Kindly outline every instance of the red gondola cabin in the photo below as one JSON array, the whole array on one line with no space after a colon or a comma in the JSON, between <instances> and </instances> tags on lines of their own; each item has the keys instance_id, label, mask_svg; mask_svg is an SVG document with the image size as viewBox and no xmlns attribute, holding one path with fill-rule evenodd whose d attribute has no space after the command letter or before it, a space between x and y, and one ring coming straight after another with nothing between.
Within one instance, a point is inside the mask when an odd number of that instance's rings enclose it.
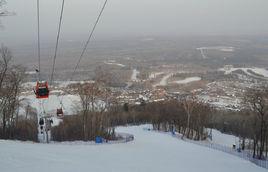
<instances>
[{"instance_id":1,"label":"red gondola cabin","mask_svg":"<svg viewBox=\"0 0 268 172\"><path fill-rule=\"evenodd\" d=\"M35 91L36 97L37 98L39 99L48 98L49 96L48 82L39 82L38 80Z\"/></svg>"}]
</instances>

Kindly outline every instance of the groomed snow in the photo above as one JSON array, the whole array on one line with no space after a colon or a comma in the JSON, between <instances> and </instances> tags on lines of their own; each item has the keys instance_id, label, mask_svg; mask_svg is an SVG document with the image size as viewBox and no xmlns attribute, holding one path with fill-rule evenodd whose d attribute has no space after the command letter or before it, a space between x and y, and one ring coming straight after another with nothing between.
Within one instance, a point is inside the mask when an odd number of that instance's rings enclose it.
<instances>
[{"instance_id":1,"label":"groomed snow","mask_svg":"<svg viewBox=\"0 0 268 172\"><path fill-rule=\"evenodd\" d=\"M153 87L161 86L165 86L169 83L167 82L169 78L174 74L172 73L168 73L170 74L165 75L158 84L153 85Z\"/></svg>"},{"instance_id":2,"label":"groomed snow","mask_svg":"<svg viewBox=\"0 0 268 172\"><path fill-rule=\"evenodd\" d=\"M140 75L140 73L137 69L133 69L131 77L131 81L136 82L138 82L139 81L137 77L139 73Z\"/></svg>"},{"instance_id":3,"label":"groomed snow","mask_svg":"<svg viewBox=\"0 0 268 172\"><path fill-rule=\"evenodd\" d=\"M235 50L235 48L233 47L219 46L214 46L210 47L201 47L196 49L199 50L203 58L203 59L207 59L208 57L204 52L204 50L216 50L224 52L234 52Z\"/></svg>"},{"instance_id":4,"label":"groomed snow","mask_svg":"<svg viewBox=\"0 0 268 172\"><path fill-rule=\"evenodd\" d=\"M36 171L41 172L82 172L86 171L99 172L161 172L170 171L175 172L179 171L186 172L263 172L268 171L249 162L234 156L218 151L182 141L169 135L153 132L143 130L144 126L134 127L119 127L117 131L134 134L135 138L133 142L118 144L90 145L81 145L41 144L27 143L11 141L0 141L0 161L1 171L6 172L13 172L17 171L22 172Z\"/></svg>"},{"instance_id":5,"label":"groomed snow","mask_svg":"<svg viewBox=\"0 0 268 172\"><path fill-rule=\"evenodd\" d=\"M105 64L110 65L115 65L121 67L125 67L125 65L119 63L115 63L115 61L110 61L108 62L104 62Z\"/></svg>"},{"instance_id":6,"label":"groomed snow","mask_svg":"<svg viewBox=\"0 0 268 172\"><path fill-rule=\"evenodd\" d=\"M164 74L164 72L154 72L149 75L149 79L154 79L160 75Z\"/></svg>"},{"instance_id":7,"label":"groomed snow","mask_svg":"<svg viewBox=\"0 0 268 172\"><path fill-rule=\"evenodd\" d=\"M217 50L225 52L231 52L235 51L235 48L233 47L219 46L213 46L211 47L201 47L196 49L199 50Z\"/></svg>"},{"instance_id":8,"label":"groomed snow","mask_svg":"<svg viewBox=\"0 0 268 172\"><path fill-rule=\"evenodd\" d=\"M186 78L182 80L174 81L174 83L179 84L186 84L197 81L200 81L202 79L199 77L189 77L187 78Z\"/></svg>"},{"instance_id":9,"label":"groomed snow","mask_svg":"<svg viewBox=\"0 0 268 172\"><path fill-rule=\"evenodd\" d=\"M267 70L263 68L259 68L255 67L251 68L235 68L231 67L233 68L220 68L219 71L224 71L226 75L238 70L242 70L245 73L250 76L256 77L260 77L257 75L255 75L249 72L249 70L254 72L255 73L267 78L268 78L268 70Z\"/></svg>"},{"instance_id":10,"label":"groomed snow","mask_svg":"<svg viewBox=\"0 0 268 172\"><path fill-rule=\"evenodd\" d=\"M232 147L234 145L238 145L239 143L239 138L235 136L227 134L221 133L220 131L213 129L212 132L212 141L210 142L225 146L230 147Z\"/></svg>"}]
</instances>

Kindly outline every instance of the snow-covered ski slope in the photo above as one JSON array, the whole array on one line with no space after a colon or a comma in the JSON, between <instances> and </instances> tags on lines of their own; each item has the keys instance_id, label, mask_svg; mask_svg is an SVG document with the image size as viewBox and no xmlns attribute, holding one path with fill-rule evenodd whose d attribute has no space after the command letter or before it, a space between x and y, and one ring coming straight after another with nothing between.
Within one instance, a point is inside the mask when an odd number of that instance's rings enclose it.
<instances>
[{"instance_id":1,"label":"snow-covered ski slope","mask_svg":"<svg viewBox=\"0 0 268 172\"><path fill-rule=\"evenodd\" d=\"M154 132L150 132L143 130L144 126L135 126L133 127L119 127L117 131L134 134L135 138L133 142L117 144L91 145L75 144L77 145L59 144L38 144L9 141L0 141L0 171L7 172L28 172L32 171L45 172L82 172L86 171L99 172L164 172L169 171L176 172L180 171L185 172L261 172L266 170L240 158L218 151L182 141L165 134Z\"/></svg>"}]
</instances>

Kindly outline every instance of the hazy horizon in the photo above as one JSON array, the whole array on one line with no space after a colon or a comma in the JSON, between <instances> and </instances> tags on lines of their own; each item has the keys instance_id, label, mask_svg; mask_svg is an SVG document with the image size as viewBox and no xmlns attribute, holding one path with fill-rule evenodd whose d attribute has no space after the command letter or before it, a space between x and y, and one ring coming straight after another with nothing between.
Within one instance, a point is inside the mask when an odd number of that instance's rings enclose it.
<instances>
[{"instance_id":1,"label":"hazy horizon","mask_svg":"<svg viewBox=\"0 0 268 172\"><path fill-rule=\"evenodd\" d=\"M120 37L146 36L181 35L268 35L268 24L266 17L268 13L267 7L268 1L264 0L226 0L222 1L218 0L205 0L201 1L187 0L148 0L144 1L140 0L133 1L127 0L109 0L101 20L94 35L94 39L106 39ZM19 43L28 42L32 43L36 41L36 0L21 1L17 0L9 0L4 8L17 13L17 16L2 17L1 22L4 27L0 31L0 35L1 43L10 43L14 42ZM92 26L104 1L100 1L94 0L90 1L80 0L66 0L63 22L61 40L66 41L70 40L77 41L83 41L88 34L89 30ZM54 1L52 0L41 1L41 40L52 42L55 40L61 4L61 0Z\"/></svg>"}]
</instances>

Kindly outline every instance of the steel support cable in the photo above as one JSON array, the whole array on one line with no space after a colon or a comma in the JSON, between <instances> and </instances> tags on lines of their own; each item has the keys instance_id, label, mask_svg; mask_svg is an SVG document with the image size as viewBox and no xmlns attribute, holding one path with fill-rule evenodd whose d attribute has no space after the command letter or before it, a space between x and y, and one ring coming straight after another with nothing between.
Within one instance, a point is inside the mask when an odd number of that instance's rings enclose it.
<instances>
[{"instance_id":1,"label":"steel support cable","mask_svg":"<svg viewBox=\"0 0 268 172\"><path fill-rule=\"evenodd\" d=\"M41 79L41 62L40 47L40 4L39 0L37 0L37 5L36 3L37 7L37 45L38 51L37 49L38 53L38 69L35 70L38 72L37 80L40 81ZM40 118L44 118L43 117L42 113L43 114L42 110L43 106L41 100L39 100L39 114L37 114L38 118L38 122L40 119Z\"/></svg>"},{"instance_id":2,"label":"steel support cable","mask_svg":"<svg viewBox=\"0 0 268 172\"><path fill-rule=\"evenodd\" d=\"M63 14L64 10L65 0L62 0L61 12L60 17L58 28L57 36L56 41L55 51L53 60L52 71L50 79L50 83L52 84L55 70L55 65L57 56L58 48L60 34L61 30L62 22Z\"/></svg>"},{"instance_id":3,"label":"steel support cable","mask_svg":"<svg viewBox=\"0 0 268 172\"><path fill-rule=\"evenodd\" d=\"M74 69L72 74L71 75L70 80L72 80L75 73L85 53L89 43L92 38L93 35L97 25L98 24L104 10L106 6L108 0L105 0L105 1L97 18L97 20L96 20L94 25L91 31L87 41L78 60L76 65Z\"/></svg>"},{"instance_id":4,"label":"steel support cable","mask_svg":"<svg viewBox=\"0 0 268 172\"><path fill-rule=\"evenodd\" d=\"M40 55L41 57L40 52L40 5L39 0L37 0L37 38L38 44L37 42L38 46L37 44L38 48L38 80L40 80L41 70L41 59Z\"/></svg>"},{"instance_id":5,"label":"steel support cable","mask_svg":"<svg viewBox=\"0 0 268 172\"><path fill-rule=\"evenodd\" d=\"M87 41L82 51L78 60L77 64L76 64L72 74L71 75L70 79L71 81L79 65L81 60L83 57L89 43L93 35L97 25L99 22L105 8L108 0L105 0L105 1L98 16L90 33ZM62 106L64 109L63 103L64 95L62 95L61 99L59 98L61 100L59 100L61 104L61 108Z\"/></svg>"}]
</instances>

